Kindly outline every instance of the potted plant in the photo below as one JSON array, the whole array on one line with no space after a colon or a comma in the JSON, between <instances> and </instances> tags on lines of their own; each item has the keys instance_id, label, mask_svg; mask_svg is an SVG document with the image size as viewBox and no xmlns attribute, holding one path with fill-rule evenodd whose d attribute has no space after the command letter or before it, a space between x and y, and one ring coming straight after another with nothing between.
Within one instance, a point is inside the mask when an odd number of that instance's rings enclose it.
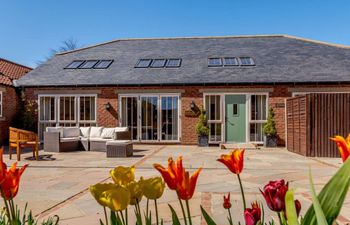
<instances>
[{"instance_id":1,"label":"potted plant","mask_svg":"<svg viewBox=\"0 0 350 225\"><path fill-rule=\"evenodd\" d=\"M208 145L209 125L208 127L207 120L207 118L205 112L205 111L202 107L200 111L199 119L196 125L196 132L198 136L198 146L203 147L207 147Z\"/></svg>"},{"instance_id":2,"label":"potted plant","mask_svg":"<svg viewBox=\"0 0 350 225\"><path fill-rule=\"evenodd\" d=\"M263 126L264 138L264 146L267 147L276 147L277 145L277 132L276 125L274 119L274 112L272 108L270 106L269 111L269 112L266 124Z\"/></svg>"}]
</instances>

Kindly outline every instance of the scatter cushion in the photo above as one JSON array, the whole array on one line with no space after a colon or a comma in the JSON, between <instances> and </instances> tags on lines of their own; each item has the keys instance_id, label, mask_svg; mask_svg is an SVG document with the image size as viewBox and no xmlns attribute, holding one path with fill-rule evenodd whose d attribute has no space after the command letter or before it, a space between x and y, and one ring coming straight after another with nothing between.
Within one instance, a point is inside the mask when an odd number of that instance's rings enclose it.
<instances>
[{"instance_id":1,"label":"scatter cushion","mask_svg":"<svg viewBox=\"0 0 350 225\"><path fill-rule=\"evenodd\" d=\"M115 132L123 132L128 131L128 127L115 127Z\"/></svg>"},{"instance_id":2,"label":"scatter cushion","mask_svg":"<svg viewBox=\"0 0 350 225\"><path fill-rule=\"evenodd\" d=\"M63 137L63 127L46 127L46 132L59 132L61 137Z\"/></svg>"},{"instance_id":3,"label":"scatter cushion","mask_svg":"<svg viewBox=\"0 0 350 225\"><path fill-rule=\"evenodd\" d=\"M85 137L83 138L88 138L90 135L90 129L92 128L88 127L80 127L80 136Z\"/></svg>"},{"instance_id":4,"label":"scatter cushion","mask_svg":"<svg viewBox=\"0 0 350 225\"><path fill-rule=\"evenodd\" d=\"M63 137L66 138L75 138L80 136L80 129L77 127L64 127L63 130Z\"/></svg>"},{"instance_id":5,"label":"scatter cushion","mask_svg":"<svg viewBox=\"0 0 350 225\"><path fill-rule=\"evenodd\" d=\"M90 138L101 138L101 134L103 129L103 127L91 127L90 132Z\"/></svg>"},{"instance_id":6,"label":"scatter cushion","mask_svg":"<svg viewBox=\"0 0 350 225\"><path fill-rule=\"evenodd\" d=\"M115 128L103 128L102 132L101 137L105 139L110 139L114 138Z\"/></svg>"}]
</instances>

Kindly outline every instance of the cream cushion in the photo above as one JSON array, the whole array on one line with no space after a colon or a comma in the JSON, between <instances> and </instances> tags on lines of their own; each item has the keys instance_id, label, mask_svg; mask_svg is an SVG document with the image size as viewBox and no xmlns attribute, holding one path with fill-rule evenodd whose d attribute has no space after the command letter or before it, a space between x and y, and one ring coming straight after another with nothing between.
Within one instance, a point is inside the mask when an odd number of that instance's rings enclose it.
<instances>
[{"instance_id":1,"label":"cream cushion","mask_svg":"<svg viewBox=\"0 0 350 225\"><path fill-rule=\"evenodd\" d=\"M103 128L102 132L101 137L105 139L110 139L114 138L115 128Z\"/></svg>"},{"instance_id":2,"label":"cream cushion","mask_svg":"<svg viewBox=\"0 0 350 225\"><path fill-rule=\"evenodd\" d=\"M63 137L63 127L46 127L46 132L59 132L61 137Z\"/></svg>"},{"instance_id":3,"label":"cream cushion","mask_svg":"<svg viewBox=\"0 0 350 225\"><path fill-rule=\"evenodd\" d=\"M103 129L103 127L91 127L90 132L90 136L88 137L93 138L101 138L101 134Z\"/></svg>"},{"instance_id":4,"label":"cream cushion","mask_svg":"<svg viewBox=\"0 0 350 225\"><path fill-rule=\"evenodd\" d=\"M123 132L128 131L128 127L115 127L114 130L115 128L115 132Z\"/></svg>"},{"instance_id":5,"label":"cream cushion","mask_svg":"<svg viewBox=\"0 0 350 225\"><path fill-rule=\"evenodd\" d=\"M72 138L79 137L80 135L80 131L78 127L64 127L63 130L63 138Z\"/></svg>"},{"instance_id":6,"label":"cream cushion","mask_svg":"<svg viewBox=\"0 0 350 225\"><path fill-rule=\"evenodd\" d=\"M88 138L90 136L90 132L91 128L89 127L80 127L80 136L85 137L83 138Z\"/></svg>"}]
</instances>

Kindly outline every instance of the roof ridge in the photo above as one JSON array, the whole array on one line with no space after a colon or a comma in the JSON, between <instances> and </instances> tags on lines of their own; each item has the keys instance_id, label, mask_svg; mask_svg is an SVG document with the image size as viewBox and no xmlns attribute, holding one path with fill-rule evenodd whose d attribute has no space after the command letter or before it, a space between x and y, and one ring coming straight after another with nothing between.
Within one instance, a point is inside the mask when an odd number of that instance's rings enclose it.
<instances>
[{"instance_id":1,"label":"roof ridge","mask_svg":"<svg viewBox=\"0 0 350 225\"><path fill-rule=\"evenodd\" d=\"M331 43L323 41L320 41L312 39L304 38L291 35L282 35L287 38L294 39L307 42L311 42L312 43L325 45L335 47L346 49L350 49L350 46L339 44Z\"/></svg>"},{"instance_id":2,"label":"roof ridge","mask_svg":"<svg viewBox=\"0 0 350 225\"><path fill-rule=\"evenodd\" d=\"M5 61L9 63L14 64L18 66L23 67L28 69L33 70L33 68L26 66L22 64L17 63L13 61L3 58L0 57L0 61L3 60L1 61Z\"/></svg>"}]
</instances>

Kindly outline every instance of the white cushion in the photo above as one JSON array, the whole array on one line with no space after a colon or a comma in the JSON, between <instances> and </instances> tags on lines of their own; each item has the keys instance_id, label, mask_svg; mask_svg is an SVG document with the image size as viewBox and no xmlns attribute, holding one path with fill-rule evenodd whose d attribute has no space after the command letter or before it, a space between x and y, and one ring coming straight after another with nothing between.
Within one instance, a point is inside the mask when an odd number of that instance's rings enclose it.
<instances>
[{"instance_id":1,"label":"white cushion","mask_svg":"<svg viewBox=\"0 0 350 225\"><path fill-rule=\"evenodd\" d=\"M128 127L115 127L115 132L123 132L128 131Z\"/></svg>"},{"instance_id":2,"label":"white cushion","mask_svg":"<svg viewBox=\"0 0 350 225\"><path fill-rule=\"evenodd\" d=\"M80 135L80 131L78 127L64 127L63 130L63 137L66 138L79 137Z\"/></svg>"},{"instance_id":3,"label":"white cushion","mask_svg":"<svg viewBox=\"0 0 350 225\"><path fill-rule=\"evenodd\" d=\"M101 137L106 139L110 139L114 138L115 128L103 128L101 135Z\"/></svg>"},{"instance_id":4,"label":"white cushion","mask_svg":"<svg viewBox=\"0 0 350 225\"><path fill-rule=\"evenodd\" d=\"M102 134L103 127L91 127L90 132L90 136L88 137L93 138L100 138L101 136L101 132Z\"/></svg>"},{"instance_id":5,"label":"white cushion","mask_svg":"<svg viewBox=\"0 0 350 225\"><path fill-rule=\"evenodd\" d=\"M81 139L78 137L71 137L67 138L62 138L61 137L60 142L73 142L78 141Z\"/></svg>"},{"instance_id":6,"label":"white cushion","mask_svg":"<svg viewBox=\"0 0 350 225\"><path fill-rule=\"evenodd\" d=\"M133 142L129 140L110 140L112 141L108 141L107 140L106 145L113 145L124 144L128 144Z\"/></svg>"},{"instance_id":7,"label":"white cushion","mask_svg":"<svg viewBox=\"0 0 350 225\"><path fill-rule=\"evenodd\" d=\"M88 138L90 136L90 132L91 128L89 127L80 127L80 135L83 137Z\"/></svg>"},{"instance_id":8,"label":"white cushion","mask_svg":"<svg viewBox=\"0 0 350 225\"><path fill-rule=\"evenodd\" d=\"M109 139L97 138L98 137L94 138L89 138L89 141L100 142L105 142Z\"/></svg>"},{"instance_id":9,"label":"white cushion","mask_svg":"<svg viewBox=\"0 0 350 225\"><path fill-rule=\"evenodd\" d=\"M90 138L79 136L81 137L79 137L81 141L88 141L89 139Z\"/></svg>"},{"instance_id":10,"label":"white cushion","mask_svg":"<svg viewBox=\"0 0 350 225\"><path fill-rule=\"evenodd\" d=\"M61 137L63 137L63 127L46 127L46 132L59 132Z\"/></svg>"}]
</instances>

